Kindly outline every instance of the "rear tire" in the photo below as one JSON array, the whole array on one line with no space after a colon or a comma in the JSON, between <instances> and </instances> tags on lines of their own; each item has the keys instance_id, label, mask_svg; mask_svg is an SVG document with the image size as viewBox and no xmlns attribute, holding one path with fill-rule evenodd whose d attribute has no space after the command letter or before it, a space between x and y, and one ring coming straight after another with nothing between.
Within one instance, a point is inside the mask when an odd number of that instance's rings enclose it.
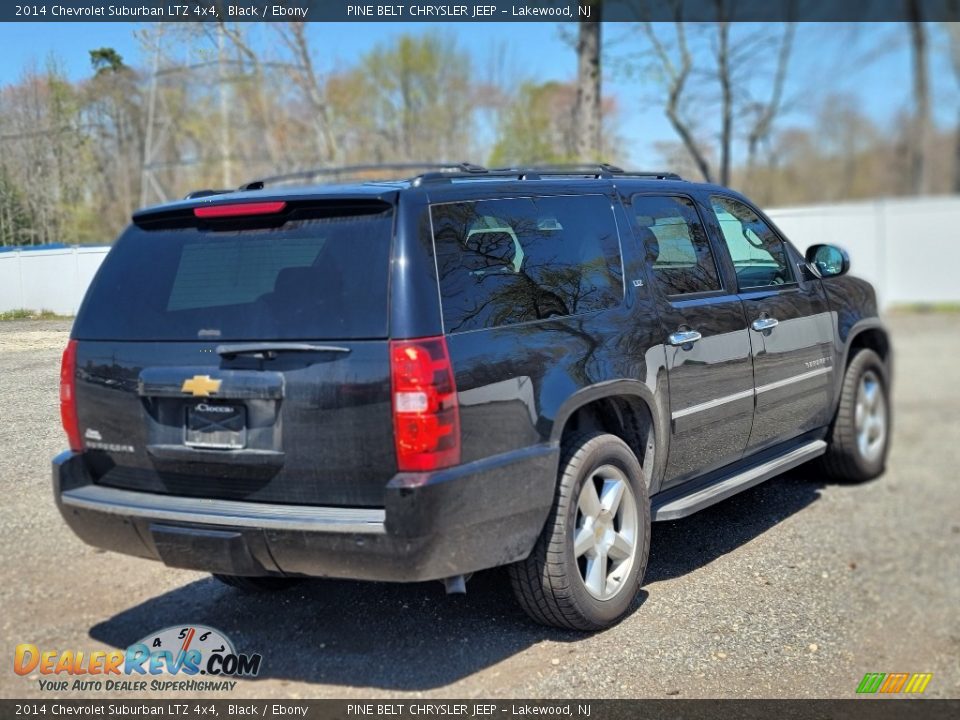
<instances>
[{"instance_id":1,"label":"rear tire","mask_svg":"<svg viewBox=\"0 0 960 720\"><path fill-rule=\"evenodd\" d=\"M890 442L891 414L888 391L889 384L885 363L875 351L866 348L858 350L847 367L843 382L838 409L828 437L828 448L821 460L821 467L831 479L841 482L861 482L875 478L884 471Z\"/></svg>"},{"instance_id":2,"label":"rear tire","mask_svg":"<svg viewBox=\"0 0 960 720\"><path fill-rule=\"evenodd\" d=\"M507 567L516 599L530 617L544 625L583 631L599 630L615 624L628 612L635 598L646 570L650 540L650 506L644 474L634 453L624 441L613 435L587 431L573 436L564 445L554 503L542 533L529 557Z\"/></svg>"},{"instance_id":3,"label":"rear tire","mask_svg":"<svg viewBox=\"0 0 960 720\"><path fill-rule=\"evenodd\" d=\"M238 576L213 573L212 577L227 585L248 593L273 592L284 590L300 582L299 578L268 576Z\"/></svg>"}]
</instances>

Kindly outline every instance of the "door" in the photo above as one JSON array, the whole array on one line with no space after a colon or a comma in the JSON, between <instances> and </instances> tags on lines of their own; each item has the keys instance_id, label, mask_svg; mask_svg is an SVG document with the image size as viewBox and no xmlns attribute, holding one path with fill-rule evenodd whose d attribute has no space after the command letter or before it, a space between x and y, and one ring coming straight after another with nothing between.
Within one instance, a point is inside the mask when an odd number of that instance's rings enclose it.
<instances>
[{"instance_id":1,"label":"door","mask_svg":"<svg viewBox=\"0 0 960 720\"><path fill-rule=\"evenodd\" d=\"M732 288L725 288L703 224L692 200L686 196L637 195L631 199L635 231L647 254L647 268L657 306L668 375L671 419L671 431L667 466L662 487L674 485L740 459L749 437L753 416L753 381L750 340L742 303Z\"/></svg>"},{"instance_id":2,"label":"door","mask_svg":"<svg viewBox=\"0 0 960 720\"><path fill-rule=\"evenodd\" d=\"M747 448L748 452L756 451L829 423L834 372L833 323L823 289L818 279L805 277L799 268L800 257L751 206L730 196L715 194L710 197L710 204L721 236L729 252L749 328L750 342L754 369L756 401L755 417Z\"/></svg>"}]
</instances>

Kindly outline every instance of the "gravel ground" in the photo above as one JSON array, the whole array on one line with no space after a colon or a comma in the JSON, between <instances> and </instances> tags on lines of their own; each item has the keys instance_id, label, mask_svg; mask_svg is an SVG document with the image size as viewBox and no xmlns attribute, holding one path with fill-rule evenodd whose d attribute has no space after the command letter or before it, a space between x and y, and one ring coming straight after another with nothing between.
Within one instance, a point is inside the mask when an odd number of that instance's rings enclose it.
<instances>
[{"instance_id":1,"label":"gravel ground","mask_svg":"<svg viewBox=\"0 0 960 720\"><path fill-rule=\"evenodd\" d=\"M58 359L69 327L64 321L0 322L0 532L9 540L0 547L2 650L10 658L17 643L32 642L43 648L92 650L124 647L154 630L181 623L209 624L228 633L242 651L264 654L262 677L240 683L230 697L302 697L438 696L453 697L851 697L864 672L934 672L927 696L960 698L960 499L956 469L960 463L960 363L960 315L898 315L890 319L896 347L895 438L888 472L879 480L859 486L833 485L805 466L689 518L654 526L650 567L635 611L613 630L586 636L533 626L516 607L500 572L481 573L470 582L467 597L445 597L438 583L405 586L316 580L267 598L239 594L202 575L92 549L73 537L56 513L49 487L49 459L64 446L57 410ZM8 664L0 674L0 697L42 696L36 677L17 677Z\"/></svg>"}]
</instances>

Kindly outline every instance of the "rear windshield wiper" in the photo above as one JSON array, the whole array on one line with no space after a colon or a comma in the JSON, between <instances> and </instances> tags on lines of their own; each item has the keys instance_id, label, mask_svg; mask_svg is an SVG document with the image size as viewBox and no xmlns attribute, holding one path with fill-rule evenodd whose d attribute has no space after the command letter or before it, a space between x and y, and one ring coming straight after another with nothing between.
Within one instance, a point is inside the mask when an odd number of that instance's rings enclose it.
<instances>
[{"instance_id":1,"label":"rear windshield wiper","mask_svg":"<svg viewBox=\"0 0 960 720\"><path fill-rule=\"evenodd\" d=\"M278 353L287 352L350 353L350 348L338 346L291 342L254 342L246 343L220 345L216 347L217 354L228 359L238 356L250 356L265 359L274 359Z\"/></svg>"}]
</instances>

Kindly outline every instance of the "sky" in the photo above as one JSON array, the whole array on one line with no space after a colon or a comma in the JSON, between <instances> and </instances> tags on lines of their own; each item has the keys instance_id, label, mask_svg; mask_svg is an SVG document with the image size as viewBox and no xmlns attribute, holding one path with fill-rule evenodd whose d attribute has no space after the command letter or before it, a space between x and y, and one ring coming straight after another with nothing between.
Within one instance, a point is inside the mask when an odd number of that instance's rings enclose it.
<instances>
[{"instance_id":1,"label":"sky","mask_svg":"<svg viewBox=\"0 0 960 720\"><path fill-rule=\"evenodd\" d=\"M911 68L906 29L901 25L876 23L858 26L799 24L789 82L785 94L789 110L779 126L809 124L824 95L824 87L856 97L858 106L882 127L889 127L898 113L908 108L911 89ZM316 66L322 73L345 67L366 51L400 33L433 31L452 35L460 47L470 53L474 68L479 72L499 62L508 76L538 81L574 79L576 72L576 57L557 23L310 23L309 28L316 54ZM4 50L4 62L0 64L0 86L15 82L30 63L41 65L52 52L59 58L71 79L82 79L90 74L88 50L104 46L115 48L129 65L142 66L149 64L134 33L143 23L49 23L0 24L0 45ZM604 93L617 99L620 129L634 167L649 168L658 165L654 143L676 139L656 95L656 85L630 77L614 67L613 60L641 48L641 36L628 24L610 23L604 24ZM951 72L942 38L935 31L930 56L936 122L946 128L955 122L960 93Z\"/></svg>"}]
</instances>

